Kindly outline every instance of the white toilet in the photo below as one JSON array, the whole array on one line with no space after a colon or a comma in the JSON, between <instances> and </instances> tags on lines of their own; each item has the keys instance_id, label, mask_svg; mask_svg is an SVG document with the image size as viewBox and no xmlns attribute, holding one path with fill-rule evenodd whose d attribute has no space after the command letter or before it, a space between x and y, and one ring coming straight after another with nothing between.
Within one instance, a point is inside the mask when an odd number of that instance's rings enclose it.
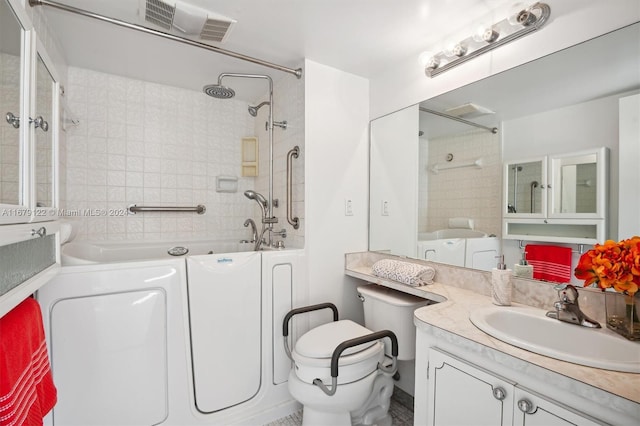
<instances>
[{"instance_id":1,"label":"white toilet","mask_svg":"<svg viewBox=\"0 0 640 426\"><path fill-rule=\"evenodd\" d=\"M373 285L358 288L359 297L364 300L366 324L368 318L383 319L382 326L380 321L374 321L375 330L371 330L368 324L366 328L350 320L338 320L337 311L332 304L323 304L294 310L285 316L284 336L288 336L288 321L295 314L331 307L334 311L334 322L321 325L309 331L299 338L290 354L294 364L289 376L288 384L291 395L304 406L303 425L374 425L381 426L392 425L388 411L394 386L392 377L397 369L398 354L402 353L404 358L415 355L415 334L413 322L413 311L406 301L406 294ZM336 357L337 347L344 350ZM350 345L351 339L360 339ZM402 334L402 340L395 338ZM332 357L336 360L332 367ZM425 305L430 303L423 299ZM419 306L414 299L414 305Z\"/></svg>"}]
</instances>

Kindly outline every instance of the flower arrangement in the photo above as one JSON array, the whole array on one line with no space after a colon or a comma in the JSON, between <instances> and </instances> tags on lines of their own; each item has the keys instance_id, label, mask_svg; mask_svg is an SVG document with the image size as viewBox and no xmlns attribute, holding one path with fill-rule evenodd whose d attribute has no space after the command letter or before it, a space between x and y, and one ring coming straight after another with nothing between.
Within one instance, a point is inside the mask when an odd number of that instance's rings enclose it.
<instances>
[{"instance_id":1,"label":"flower arrangement","mask_svg":"<svg viewBox=\"0 0 640 426\"><path fill-rule=\"evenodd\" d=\"M633 297L640 287L640 236L635 237L617 242L608 239L603 245L597 244L593 248L582 255L574 272L576 278L585 280L584 287L595 284L603 290L613 287L618 292Z\"/></svg>"}]
</instances>

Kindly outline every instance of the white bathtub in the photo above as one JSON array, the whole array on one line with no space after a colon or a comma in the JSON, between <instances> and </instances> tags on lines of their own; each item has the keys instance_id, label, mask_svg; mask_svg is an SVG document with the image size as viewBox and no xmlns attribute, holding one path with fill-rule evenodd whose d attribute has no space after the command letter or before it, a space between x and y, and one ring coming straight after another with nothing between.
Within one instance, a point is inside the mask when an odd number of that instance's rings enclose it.
<instances>
[{"instance_id":1,"label":"white bathtub","mask_svg":"<svg viewBox=\"0 0 640 426\"><path fill-rule=\"evenodd\" d=\"M232 253L252 251L253 243L241 243L237 240L218 241L214 240L192 240L189 241L81 241L64 244L61 251L61 262L63 266L110 263L165 259L171 259L187 255L200 255L216 253ZM169 249L181 247L188 249L187 253L178 256L169 254Z\"/></svg>"},{"instance_id":2,"label":"white bathtub","mask_svg":"<svg viewBox=\"0 0 640 426\"><path fill-rule=\"evenodd\" d=\"M303 293L303 250L240 251L244 245L226 241L183 241L178 243L156 242L73 242L63 247L61 272L40 290L37 297L41 305L58 393L58 404L46 420L47 425L79 424L88 425L123 424L198 425L213 424L263 424L294 412L300 407L289 394L286 384L290 363L283 350L281 320ZM169 256L166 251L173 246L189 247L189 253L182 256Z\"/></svg>"},{"instance_id":3,"label":"white bathtub","mask_svg":"<svg viewBox=\"0 0 640 426\"><path fill-rule=\"evenodd\" d=\"M483 270L491 270L497 263L496 257L499 253L500 243L498 239L481 231L466 229L443 229L438 231L418 233L417 256L420 259Z\"/></svg>"}]
</instances>

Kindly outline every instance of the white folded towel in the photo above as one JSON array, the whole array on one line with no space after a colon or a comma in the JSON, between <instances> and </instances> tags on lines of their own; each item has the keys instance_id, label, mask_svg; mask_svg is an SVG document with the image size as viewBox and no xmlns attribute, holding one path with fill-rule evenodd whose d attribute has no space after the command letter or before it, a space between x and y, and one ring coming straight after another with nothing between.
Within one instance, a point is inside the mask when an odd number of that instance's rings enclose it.
<instances>
[{"instance_id":1,"label":"white folded towel","mask_svg":"<svg viewBox=\"0 0 640 426\"><path fill-rule=\"evenodd\" d=\"M372 269L373 275L384 278L400 282L410 286L420 286L433 283L435 273L435 269L429 266L389 259L384 259L378 261L373 264Z\"/></svg>"}]
</instances>

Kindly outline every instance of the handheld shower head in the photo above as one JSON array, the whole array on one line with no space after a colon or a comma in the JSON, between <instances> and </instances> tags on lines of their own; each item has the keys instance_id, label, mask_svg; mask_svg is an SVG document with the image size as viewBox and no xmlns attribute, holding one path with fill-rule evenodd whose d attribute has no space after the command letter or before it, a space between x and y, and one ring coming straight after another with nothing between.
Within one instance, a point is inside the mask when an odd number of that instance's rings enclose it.
<instances>
[{"instance_id":1,"label":"handheld shower head","mask_svg":"<svg viewBox=\"0 0 640 426\"><path fill-rule=\"evenodd\" d=\"M250 199L255 200L264 207L266 207L268 203L264 196L252 190L248 190L244 192L245 196Z\"/></svg>"},{"instance_id":2,"label":"handheld shower head","mask_svg":"<svg viewBox=\"0 0 640 426\"><path fill-rule=\"evenodd\" d=\"M244 195L249 199L255 200L260 206L262 212L263 222L267 217L267 209L268 203L264 196L252 190L248 190L244 192Z\"/></svg>"},{"instance_id":3,"label":"handheld shower head","mask_svg":"<svg viewBox=\"0 0 640 426\"><path fill-rule=\"evenodd\" d=\"M265 101L255 106L248 106L248 111L251 116L256 117L259 109L263 106L265 105L269 105L271 103L267 101Z\"/></svg>"}]
</instances>

